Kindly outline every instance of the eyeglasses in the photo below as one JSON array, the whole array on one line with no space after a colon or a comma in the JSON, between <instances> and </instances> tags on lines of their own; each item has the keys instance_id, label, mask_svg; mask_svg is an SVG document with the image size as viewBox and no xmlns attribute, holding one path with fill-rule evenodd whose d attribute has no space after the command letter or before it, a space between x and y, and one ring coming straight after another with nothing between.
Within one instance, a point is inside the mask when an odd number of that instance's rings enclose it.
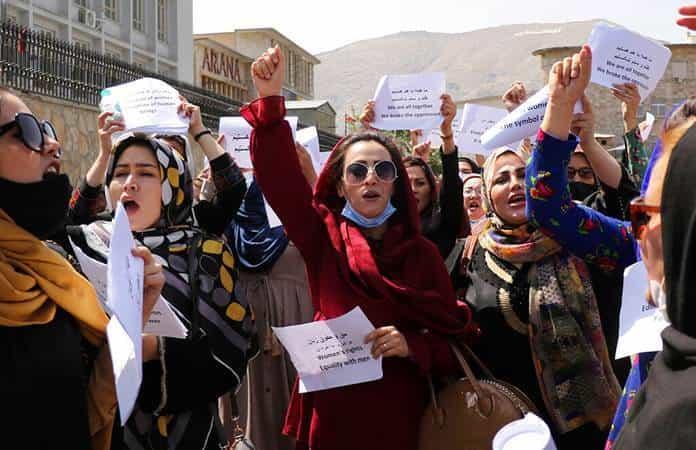
<instances>
[{"instance_id":1,"label":"eyeglasses","mask_svg":"<svg viewBox=\"0 0 696 450\"><path fill-rule=\"evenodd\" d=\"M660 213L660 206L646 205L643 197L639 197L630 202L629 208L632 232L637 240L643 239L642 238L648 223L652 215Z\"/></svg>"},{"instance_id":2,"label":"eyeglasses","mask_svg":"<svg viewBox=\"0 0 696 450\"><path fill-rule=\"evenodd\" d=\"M57 140L57 136L54 126L48 121L44 121L40 122L35 116L27 113L17 113L13 121L0 125L0 137L16 126L20 132L17 136L26 147L36 152L42 152L45 143L44 134L52 139ZM60 149L58 153L60 156Z\"/></svg>"},{"instance_id":3,"label":"eyeglasses","mask_svg":"<svg viewBox=\"0 0 696 450\"><path fill-rule=\"evenodd\" d=\"M572 180L577 173L582 179L589 179L594 178L594 173L591 167L584 167L580 169L576 169L568 166L567 170L568 178Z\"/></svg>"},{"instance_id":4,"label":"eyeglasses","mask_svg":"<svg viewBox=\"0 0 696 450\"><path fill-rule=\"evenodd\" d=\"M465 188L463 191L463 195L468 196L472 196L476 195L480 196L482 192L481 188L479 187L474 188L472 187L468 187L470 188Z\"/></svg>"},{"instance_id":5,"label":"eyeglasses","mask_svg":"<svg viewBox=\"0 0 696 450\"><path fill-rule=\"evenodd\" d=\"M371 172L375 174L379 181L390 183L395 181L398 178L396 165L391 160L384 160L376 162L372 167L360 162L351 163L346 167L344 177L346 184L351 185L357 185L362 184Z\"/></svg>"}]
</instances>

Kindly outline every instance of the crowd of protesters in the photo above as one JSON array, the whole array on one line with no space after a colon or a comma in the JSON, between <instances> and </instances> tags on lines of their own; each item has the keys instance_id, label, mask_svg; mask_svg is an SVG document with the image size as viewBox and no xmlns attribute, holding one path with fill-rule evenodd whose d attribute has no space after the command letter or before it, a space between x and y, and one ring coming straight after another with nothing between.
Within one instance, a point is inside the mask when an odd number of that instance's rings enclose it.
<instances>
[{"instance_id":1,"label":"crowd of protesters","mask_svg":"<svg viewBox=\"0 0 696 450\"><path fill-rule=\"evenodd\" d=\"M485 158L457 147L452 127L457 108L449 94L440 98L441 175L430 166L430 142L417 142L425 130L412 130L412 148L407 156L392 138L373 128L375 103L367 101L360 118L363 129L340 140L318 174L306 149L293 140L281 92L285 75L284 55L278 47L269 49L252 64L252 78L259 96L240 111L253 129L250 150L254 169L242 169L203 124L199 108L182 97L179 112L190 119L188 136L131 134L120 140L111 139L126 127L109 112L100 114L96 125L100 146L93 164L74 189L61 168L62 145L51 123L35 118L18 93L0 87L0 343L3 449L195 449L418 450L420 422L429 400L430 378L461 375L450 342L465 341L496 377L518 388L535 406L559 449L690 449L696 439L696 302L689 300L696 257L696 158L689 153L696 144L696 98L684 91L685 100L666 117L656 149L649 153L637 123L640 95L635 84L618 84L610 91L623 114L625 151L617 160L594 137L598 118L587 95L593 52L586 47L552 66L548 81L549 102L536 141L497 149ZM76 250L106 265L117 203L125 208L137 246L132 254L144 260L143 324L161 295L188 325L185 339L142 334L142 382L134 411L122 425L106 331L111 312L102 304L75 257ZM376 329L364 337L373 357L382 359L382 379L301 394L293 364L272 328L337 318L359 306ZM663 351L615 360L625 268L642 259L648 272L647 302L657 307L671 324L662 333ZM524 82L515 82L501 99L511 112L528 98ZM195 175L191 140L198 143L209 165ZM696 28L696 7L682 7L680 25ZM283 224L270 223L266 201ZM572 113L578 101L584 112Z\"/></svg>"}]
</instances>

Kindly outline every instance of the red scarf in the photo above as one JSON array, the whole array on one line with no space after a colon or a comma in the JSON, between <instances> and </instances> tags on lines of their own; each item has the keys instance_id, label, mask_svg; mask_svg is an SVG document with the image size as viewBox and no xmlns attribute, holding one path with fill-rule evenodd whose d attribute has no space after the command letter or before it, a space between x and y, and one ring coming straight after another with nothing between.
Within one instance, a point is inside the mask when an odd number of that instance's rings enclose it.
<instances>
[{"instance_id":1,"label":"red scarf","mask_svg":"<svg viewBox=\"0 0 696 450\"><path fill-rule=\"evenodd\" d=\"M359 227L342 217L339 212L343 208L345 200L339 196L328 166L323 170L315 187L314 206L321 214L335 251L344 256L338 261L342 276L351 287L371 298L385 299L404 318L417 326L448 335L460 335L470 331L470 313L468 308L457 306L456 298L444 265L435 246L420 234L420 222L414 197L402 162L397 161L398 178L395 182L392 202L397 210L390 220L379 249L374 251ZM415 278L404 279L406 264L417 264L422 276Z\"/></svg>"}]
</instances>

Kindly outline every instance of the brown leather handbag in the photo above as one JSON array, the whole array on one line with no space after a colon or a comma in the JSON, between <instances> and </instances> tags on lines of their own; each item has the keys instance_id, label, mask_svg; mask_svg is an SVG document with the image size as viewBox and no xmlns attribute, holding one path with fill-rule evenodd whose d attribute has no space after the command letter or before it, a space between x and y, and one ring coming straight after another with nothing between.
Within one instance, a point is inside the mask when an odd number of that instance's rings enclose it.
<instances>
[{"instance_id":1,"label":"brown leather handbag","mask_svg":"<svg viewBox=\"0 0 696 450\"><path fill-rule=\"evenodd\" d=\"M457 345L451 343L452 350L466 376L446 386L436 393L430 378L431 403L427 408L421 420L418 450L491 450L494 436L505 425L524 416L528 412L538 413L536 408L526 395L514 386L496 379L489 370L465 344L459 344L481 369L486 378L477 379Z\"/></svg>"}]
</instances>

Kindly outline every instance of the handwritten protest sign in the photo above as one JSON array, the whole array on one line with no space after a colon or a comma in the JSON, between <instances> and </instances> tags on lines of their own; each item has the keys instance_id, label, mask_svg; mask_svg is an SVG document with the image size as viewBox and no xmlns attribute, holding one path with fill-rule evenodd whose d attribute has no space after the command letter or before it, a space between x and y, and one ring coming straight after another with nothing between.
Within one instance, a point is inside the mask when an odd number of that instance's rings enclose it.
<instances>
[{"instance_id":1,"label":"handwritten protest sign","mask_svg":"<svg viewBox=\"0 0 696 450\"><path fill-rule=\"evenodd\" d=\"M310 392L378 380L383 377L381 357L375 360L370 354L371 344L364 344L365 336L375 329L361 309L357 307L342 316L332 319L285 327L273 327L274 332L289 354L298 373L300 393Z\"/></svg>"},{"instance_id":2,"label":"handwritten protest sign","mask_svg":"<svg viewBox=\"0 0 696 450\"><path fill-rule=\"evenodd\" d=\"M507 115L484 133L481 137L481 143L483 148L489 153L497 148L519 142L523 139L536 135L542 123L548 102L548 87L544 87L525 102ZM582 108L580 102L575 105L574 113L582 113Z\"/></svg>"},{"instance_id":3,"label":"handwritten protest sign","mask_svg":"<svg viewBox=\"0 0 696 450\"><path fill-rule=\"evenodd\" d=\"M297 132L297 141L305 147L311 156L314 169L318 175L323 166L320 160L320 146L317 128L313 126L302 129Z\"/></svg>"},{"instance_id":4,"label":"handwritten protest sign","mask_svg":"<svg viewBox=\"0 0 696 450\"><path fill-rule=\"evenodd\" d=\"M142 318L144 267L143 260L133 256L131 252L135 245L127 215L121 202L117 206L109 250L107 291L109 304L112 308L112 315L107 328L107 333L115 379L117 397L122 425L127 421L134 407L142 379Z\"/></svg>"},{"instance_id":5,"label":"handwritten protest sign","mask_svg":"<svg viewBox=\"0 0 696 450\"><path fill-rule=\"evenodd\" d=\"M125 124L125 132L113 134L112 140L117 141L122 134L129 132L172 134L187 134L190 120L176 111L180 103L179 92L168 84L160 80L151 78L143 78L135 81L107 88L101 91L100 110L114 113L111 117L115 120L123 120Z\"/></svg>"},{"instance_id":6,"label":"handwritten protest sign","mask_svg":"<svg viewBox=\"0 0 696 450\"><path fill-rule=\"evenodd\" d=\"M239 167L245 169L253 168L250 155L250 139L252 128L243 117L221 117L219 124L219 132L225 136L225 150L232 155ZM293 137L293 141L296 140L296 133L298 117L286 117L292 131Z\"/></svg>"},{"instance_id":7,"label":"handwritten protest sign","mask_svg":"<svg viewBox=\"0 0 696 450\"><path fill-rule=\"evenodd\" d=\"M161 336L177 338L185 338L187 335L187 329L173 311L165 299L160 296L143 330L146 333ZM69 238L72 247L75 255L80 265L82 272L94 287L105 310L109 316L113 315L112 309L108 302L107 286L108 280L107 269L107 265L96 260L87 255Z\"/></svg>"},{"instance_id":8,"label":"handwritten protest sign","mask_svg":"<svg viewBox=\"0 0 696 450\"><path fill-rule=\"evenodd\" d=\"M646 302L646 292L648 288L648 277L646 267L642 261L629 266L625 271L620 315L619 334L615 358L620 359L637 353L660 351L662 347L661 331L669 325L660 309Z\"/></svg>"},{"instance_id":9,"label":"handwritten protest sign","mask_svg":"<svg viewBox=\"0 0 696 450\"><path fill-rule=\"evenodd\" d=\"M505 109L473 104L466 104L462 112L462 117L459 130L459 137L457 145L461 156L467 153L480 154L487 154L490 152L484 148L481 142L483 134L501 120L509 114Z\"/></svg>"},{"instance_id":10,"label":"handwritten protest sign","mask_svg":"<svg viewBox=\"0 0 696 450\"><path fill-rule=\"evenodd\" d=\"M642 100L653 92L664 73L671 56L671 51L664 45L620 27L599 22L594 28L590 35L588 42L593 52L592 72L591 81L606 87L611 87L615 84L626 83L636 83Z\"/></svg>"},{"instance_id":11,"label":"handwritten protest sign","mask_svg":"<svg viewBox=\"0 0 696 450\"><path fill-rule=\"evenodd\" d=\"M442 120L440 113L441 100L440 96L445 93L445 73L427 73L425 74L397 75L385 75L380 79L373 99L375 103L375 119L372 126L378 129L387 130L404 130L417 129L430 130L438 127Z\"/></svg>"}]
</instances>

